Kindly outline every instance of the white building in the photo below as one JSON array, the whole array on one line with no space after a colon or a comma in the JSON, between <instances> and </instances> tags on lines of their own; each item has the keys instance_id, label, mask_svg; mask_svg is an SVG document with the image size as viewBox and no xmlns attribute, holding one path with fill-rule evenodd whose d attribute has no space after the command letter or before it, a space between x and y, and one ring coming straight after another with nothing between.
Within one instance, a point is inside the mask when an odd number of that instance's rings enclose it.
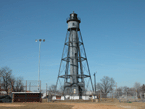
<instances>
[{"instance_id":1,"label":"white building","mask_svg":"<svg viewBox=\"0 0 145 109\"><path fill-rule=\"evenodd\" d=\"M74 96L66 95L65 97L63 96L52 96L52 100L79 100L79 96ZM95 96L82 96L82 100L86 100L95 99L97 98L97 96L93 97Z\"/></svg>"}]
</instances>

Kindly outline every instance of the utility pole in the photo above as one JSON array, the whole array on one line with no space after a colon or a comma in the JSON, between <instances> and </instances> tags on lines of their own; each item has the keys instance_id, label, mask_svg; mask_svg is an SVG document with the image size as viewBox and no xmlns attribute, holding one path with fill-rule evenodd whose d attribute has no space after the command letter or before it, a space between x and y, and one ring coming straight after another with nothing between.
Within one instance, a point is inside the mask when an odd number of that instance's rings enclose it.
<instances>
[{"instance_id":1,"label":"utility pole","mask_svg":"<svg viewBox=\"0 0 145 109\"><path fill-rule=\"evenodd\" d=\"M31 86L31 81L29 84L29 93L31 89L30 90Z\"/></svg>"},{"instance_id":2,"label":"utility pole","mask_svg":"<svg viewBox=\"0 0 145 109\"><path fill-rule=\"evenodd\" d=\"M96 95L96 76L97 70L94 74L94 85L95 91L94 91Z\"/></svg>"},{"instance_id":3,"label":"utility pole","mask_svg":"<svg viewBox=\"0 0 145 109\"><path fill-rule=\"evenodd\" d=\"M116 84L116 96L118 96L117 87L117 81Z\"/></svg>"},{"instance_id":4,"label":"utility pole","mask_svg":"<svg viewBox=\"0 0 145 109\"><path fill-rule=\"evenodd\" d=\"M1 94L1 74L0 76L0 96Z\"/></svg>"},{"instance_id":5,"label":"utility pole","mask_svg":"<svg viewBox=\"0 0 145 109\"><path fill-rule=\"evenodd\" d=\"M47 82L46 84L46 98L47 96Z\"/></svg>"},{"instance_id":6,"label":"utility pole","mask_svg":"<svg viewBox=\"0 0 145 109\"><path fill-rule=\"evenodd\" d=\"M117 81L116 83L116 92L117 90Z\"/></svg>"},{"instance_id":7,"label":"utility pole","mask_svg":"<svg viewBox=\"0 0 145 109\"><path fill-rule=\"evenodd\" d=\"M36 39L35 42L39 41L39 57L38 70L38 92L40 89L39 90L40 87L40 51L41 45L41 41L45 42L45 39Z\"/></svg>"}]
</instances>

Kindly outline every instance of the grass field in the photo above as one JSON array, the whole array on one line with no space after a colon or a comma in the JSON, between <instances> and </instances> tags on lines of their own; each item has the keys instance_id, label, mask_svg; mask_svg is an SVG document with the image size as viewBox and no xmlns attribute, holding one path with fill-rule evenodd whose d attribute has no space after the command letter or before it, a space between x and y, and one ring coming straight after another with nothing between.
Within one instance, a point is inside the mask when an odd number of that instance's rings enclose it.
<instances>
[{"instance_id":1,"label":"grass field","mask_svg":"<svg viewBox=\"0 0 145 109\"><path fill-rule=\"evenodd\" d=\"M98 103L89 101L84 102L76 101L65 101L61 102L57 101L53 102L49 102L49 103L44 100L42 103L30 102L32 103L0 103L0 109L145 109L145 103L141 102L124 103L121 103L116 100L117 101L111 102L102 102Z\"/></svg>"}]
</instances>

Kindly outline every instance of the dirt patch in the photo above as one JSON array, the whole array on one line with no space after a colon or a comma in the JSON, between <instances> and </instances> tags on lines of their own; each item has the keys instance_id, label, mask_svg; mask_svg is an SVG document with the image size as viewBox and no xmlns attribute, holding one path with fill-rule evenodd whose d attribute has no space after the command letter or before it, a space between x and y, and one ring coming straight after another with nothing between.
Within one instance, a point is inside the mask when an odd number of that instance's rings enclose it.
<instances>
[{"instance_id":1,"label":"dirt patch","mask_svg":"<svg viewBox=\"0 0 145 109\"><path fill-rule=\"evenodd\" d=\"M0 108L1 106L6 107L16 107L20 106L24 106L26 105L22 105L12 104L2 103L1 105L0 103Z\"/></svg>"},{"instance_id":2,"label":"dirt patch","mask_svg":"<svg viewBox=\"0 0 145 109\"><path fill-rule=\"evenodd\" d=\"M108 105L112 105L125 109L145 109L145 103L141 102L137 102L127 103L113 102L111 103L99 103L101 104Z\"/></svg>"},{"instance_id":3,"label":"dirt patch","mask_svg":"<svg viewBox=\"0 0 145 109\"><path fill-rule=\"evenodd\" d=\"M4 103L0 104L0 109L72 109L73 106L71 105L66 105L62 104L58 103L60 104L45 103L38 103L34 102L36 103L31 102L29 103Z\"/></svg>"}]
</instances>

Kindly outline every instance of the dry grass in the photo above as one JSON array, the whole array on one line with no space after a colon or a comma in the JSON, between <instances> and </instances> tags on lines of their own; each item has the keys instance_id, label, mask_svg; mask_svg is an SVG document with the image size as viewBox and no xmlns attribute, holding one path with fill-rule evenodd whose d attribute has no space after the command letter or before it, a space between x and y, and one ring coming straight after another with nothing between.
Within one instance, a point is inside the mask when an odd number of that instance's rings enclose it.
<instances>
[{"instance_id":1,"label":"dry grass","mask_svg":"<svg viewBox=\"0 0 145 109\"><path fill-rule=\"evenodd\" d=\"M129 102L131 103L125 102L119 102L119 100L117 99L102 99L102 101L97 103L95 102L93 102L90 100L85 101L81 100L75 100L59 101L55 101L53 102L57 104L61 103L67 105L72 105L74 106L73 109L145 109L145 103L141 102Z\"/></svg>"},{"instance_id":2,"label":"dry grass","mask_svg":"<svg viewBox=\"0 0 145 109\"><path fill-rule=\"evenodd\" d=\"M104 101L98 103L94 102L93 102L90 100L86 101L80 100L76 100L60 101L48 102L50 103L46 102L48 100L43 99L43 102L41 103L32 102L30 103L0 103L0 109L145 109L145 103L139 102L125 103L121 103L116 99L115 98L112 102L112 100L108 99L108 101L104 100Z\"/></svg>"}]
</instances>

